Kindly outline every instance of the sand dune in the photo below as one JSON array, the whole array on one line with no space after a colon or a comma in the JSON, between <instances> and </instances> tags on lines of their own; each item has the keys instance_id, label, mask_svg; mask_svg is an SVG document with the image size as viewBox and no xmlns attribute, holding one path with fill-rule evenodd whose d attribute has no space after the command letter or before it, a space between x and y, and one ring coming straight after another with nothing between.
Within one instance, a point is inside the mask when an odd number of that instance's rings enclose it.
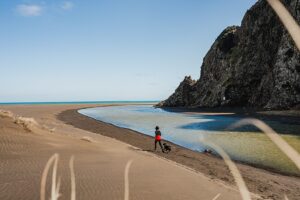
<instances>
[{"instance_id":1,"label":"sand dune","mask_svg":"<svg viewBox=\"0 0 300 200\"><path fill-rule=\"evenodd\" d=\"M221 183L173 162L158 157L148 152L139 151L134 147L111 138L72 127L56 119L56 115L66 109L76 108L76 105L55 106L15 106L3 108L11 111L20 116L34 118L37 128L28 130L22 123L16 123L13 117L0 117L0 199L39 199L42 172L49 158L56 152L61 156L58 165L58 174L61 178L61 199L70 199L70 177L69 162L71 155L75 156L74 166L76 181L76 199L124 199L124 170L128 161L133 160L129 173L129 199L211 199L215 198L232 200L241 198L236 188ZM48 200L50 189L50 177L47 178L46 196ZM56 130L51 132L43 127Z\"/></svg>"}]
</instances>

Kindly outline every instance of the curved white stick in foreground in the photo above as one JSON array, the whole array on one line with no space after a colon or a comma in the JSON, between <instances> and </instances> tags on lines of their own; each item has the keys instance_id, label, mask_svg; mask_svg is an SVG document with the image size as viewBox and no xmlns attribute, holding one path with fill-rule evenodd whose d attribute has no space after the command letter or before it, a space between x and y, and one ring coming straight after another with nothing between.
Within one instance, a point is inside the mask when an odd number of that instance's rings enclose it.
<instances>
[{"instance_id":1,"label":"curved white stick in foreground","mask_svg":"<svg viewBox=\"0 0 300 200\"><path fill-rule=\"evenodd\" d=\"M243 119L229 127L229 129L232 129L240 127L246 125L253 125L255 126L265 133L272 141L272 142L276 144L280 150L286 154L295 164L298 168L300 171L300 156L298 152L293 148L283 139L270 127L266 124L260 120L256 119L249 118L247 119Z\"/></svg>"},{"instance_id":2,"label":"curved white stick in foreground","mask_svg":"<svg viewBox=\"0 0 300 200\"><path fill-rule=\"evenodd\" d=\"M215 150L224 160L224 161L229 168L230 172L231 172L238 187L243 200L251 200L250 193L237 167L234 163L230 158L228 154L220 147L210 142L203 139L200 139L201 142Z\"/></svg>"},{"instance_id":3,"label":"curved white stick in foreground","mask_svg":"<svg viewBox=\"0 0 300 200\"><path fill-rule=\"evenodd\" d=\"M267 0L267 1L279 17L282 22L289 33L293 39L299 51L300 51L300 28L296 21L285 7L280 1L281 0Z\"/></svg>"}]
</instances>

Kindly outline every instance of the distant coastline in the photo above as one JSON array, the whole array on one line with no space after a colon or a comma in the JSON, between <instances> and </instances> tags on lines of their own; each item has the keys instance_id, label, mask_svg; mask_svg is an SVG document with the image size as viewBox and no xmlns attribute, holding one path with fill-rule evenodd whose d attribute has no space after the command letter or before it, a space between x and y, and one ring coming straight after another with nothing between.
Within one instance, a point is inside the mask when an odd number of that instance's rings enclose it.
<instances>
[{"instance_id":1,"label":"distant coastline","mask_svg":"<svg viewBox=\"0 0 300 200\"><path fill-rule=\"evenodd\" d=\"M155 104L159 102L159 100L155 101L130 101L124 100L122 101L52 101L46 102L48 101L42 102L0 102L0 105L64 105L81 104L138 104L142 103L151 104Z\"/></svg>"}]
</instances>

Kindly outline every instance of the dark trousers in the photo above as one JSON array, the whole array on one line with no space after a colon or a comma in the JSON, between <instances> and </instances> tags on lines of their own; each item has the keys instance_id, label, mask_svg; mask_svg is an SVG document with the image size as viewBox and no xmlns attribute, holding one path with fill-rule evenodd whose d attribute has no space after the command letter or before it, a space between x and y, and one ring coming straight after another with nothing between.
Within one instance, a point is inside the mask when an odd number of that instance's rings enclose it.
<instances>
[{"instance_id":1,"label":"dark trousers","mask_svg":"<svg viewBox=\"0 0 300 200\"><path fill-rule=\"evenodd\" d=\"M164 152L163 145L162 147L161 140L155 140L155 149L156 151L157 143L158 142L161 148L162 152Z\"/></svg>"}]
</instances>

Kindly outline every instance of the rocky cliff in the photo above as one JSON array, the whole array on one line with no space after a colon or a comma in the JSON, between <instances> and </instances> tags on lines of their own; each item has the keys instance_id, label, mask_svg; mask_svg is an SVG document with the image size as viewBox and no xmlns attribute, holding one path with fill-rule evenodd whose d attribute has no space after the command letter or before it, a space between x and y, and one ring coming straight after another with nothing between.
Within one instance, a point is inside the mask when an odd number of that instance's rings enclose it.
<instances>
[{"instance_id":1,"label":"rocky cliff","mask_svg":"<svg viewBox=\"0 0 300 200\"><path fill-rule=\"evenodd\" d=\"M265 0L259 0L245 15L240 26L232 26L225 29L218 37L204 58L201 68L200 80L194 81L189 77L186 77L173 94L167 100L160 102L159 106L168 107L180 106L189 107L209 107L232 106L242 106L269 109L289 109L300 105L300 53L292 40L275 13ZM297 21L300 22L300 10L297 10L297 0L284 0L282 1Z\"/></svg>"}]
</instances>

